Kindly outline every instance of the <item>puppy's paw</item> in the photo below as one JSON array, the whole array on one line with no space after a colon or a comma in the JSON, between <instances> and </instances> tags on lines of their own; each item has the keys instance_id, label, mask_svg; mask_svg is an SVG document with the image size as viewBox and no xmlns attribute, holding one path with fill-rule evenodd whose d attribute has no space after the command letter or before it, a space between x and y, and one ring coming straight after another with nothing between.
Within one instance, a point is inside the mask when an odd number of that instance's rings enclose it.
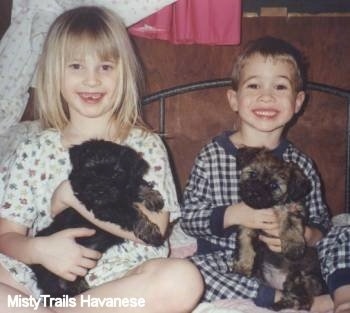
<instances>
[{"instance_id":1,"label":"puppy's paw","mask_svg":"<svg viewBox=\"0 0 350 313\"><path fill-rule=\"evenodd\" d=\"M245 276L250 277L252 276L253 268L252 269L252 264L240 261L234 261L232 266L232 270L233 272L241 274Z\"/></svg>"},{"instance_id":2,"label":"puppy's paw","mask_svg":"<svg viewBox=\"0 0 350 313\"><path fill-rule=\"evenodd\" d=\"M136 223L135 222L133 231L136 237L140 239L146 243L155 246L159 246L163 244L165 239L162 235L158 226L150 221L149 220L142 212L139 212L140 216Z\"/></svg>"},{"instance_id":3,"label":"puppy's paw","mask_svg":"<svg viewBox=\"0 0 350 313\"><path fill-rule=\"evenodd\" d=\"M157 212L161 210L164 206L164 201L162 196L159 191L156 190L151 187L153 186L147 185L141 185L139 190L139 194L138 195L143 204L145 205L148 210Z\"/></svg>"},{"instance_id":4,"label":"puppy's paw","mask_svg":"<svg viewBox=\"0 0 350 313\"><path fill-rule=\"evenodd\" d=\"M282 254L288 259L293 261L301 259L304 255L305 251L305 242L303 241L288 241L286 242L282 241Z\"/></svg>"},{"instance_id":5,"label":"puppy's paw","mask_svg":"<svg viewBox=\"0 0 350 313\"><path fill-rule=\"evenodd\" d=\"M270 306L269 309L270 309L274 311L280 311L286 309L293 309L297 310L298 304L298 302L294 299L287 299L283 297L283 298Z\"/></svg>"},{"instance_id":6,"label":"puppy's paw","mask_svg":"<svg viewBox=\"0 0 350 313\"><path fill-rule=\"evenodd\" d=\"M280 301L276 302L273 309L280 310L286 308L297 310L304 310L309 311L312 305L313 301L313 295L316 295L309 284L310 276L303 271L299 273L289 273L283 285L282 296Z\"/></svg>"}]
</instances>

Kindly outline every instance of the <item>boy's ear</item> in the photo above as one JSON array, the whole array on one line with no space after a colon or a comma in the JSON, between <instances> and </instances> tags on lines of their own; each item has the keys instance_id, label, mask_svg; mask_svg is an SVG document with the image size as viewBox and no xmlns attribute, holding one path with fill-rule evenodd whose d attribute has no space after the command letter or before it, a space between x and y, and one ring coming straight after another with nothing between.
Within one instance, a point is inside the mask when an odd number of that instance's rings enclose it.
<instances>
[{"instance_id":1,"label":"boy's ear","mask_svg":"<svg viewBox=\"0 0 350 313\"><path fill-rule=\"evenodd\" d=\"M302 107L303 103L304 103L305 99L306 96L304 91L300 91L300 93L299 91L296 97L296 102L295 109L294 113L298 113Z\"/></svg>"},{"instance_id":2,"label":"boy's ear","mask_svg":"<svg viewBox=\"0 0 350 313\"><path fill-rule=\"evenodd\" d=\"M236 112L238 111L238 105L237 96L237 92L234 90L233 89L229 89L228 91L227 89L227 98L230 106L233 111Z\"/></svg>"}]
</instances>

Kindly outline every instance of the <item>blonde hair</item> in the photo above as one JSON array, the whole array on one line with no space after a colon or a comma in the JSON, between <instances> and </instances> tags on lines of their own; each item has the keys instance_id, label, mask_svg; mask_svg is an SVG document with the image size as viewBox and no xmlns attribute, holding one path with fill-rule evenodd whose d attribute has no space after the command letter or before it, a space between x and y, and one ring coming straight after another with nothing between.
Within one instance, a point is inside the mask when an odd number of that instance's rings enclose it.
<instances>
[{"instance_id":1,"label":"blonde hair","mask_svg":"<svg viewBox=\"0 0 350 313\"><path fill-rule=\"evenodd\" d=\"M86 6L72 9L61 14L53 23L50 28L45 41L43 51L38 64L36 91L35 91L39 115L43 128L55 128L62 131L68 123L70 118L67 104L61 95L61 80L63 76L64 66L71 56L78 51L84 54L89 53L95 54L103 60L116 60L119 77L117 84L117 94L114 105L113 120L116 124L117 138L123 140L128 134L131 128L137 126L146 128L140 115L140 98L139 94L142 81L142 73L127 32L122 20L113 12L105 8L93 6Z\"/></svg>"},{"instance_id":2,"label":"blonde hair","mask_svg":"<svg viewBox=\"0 0 350 313\"><path fill-rule=\"evenodd\" d=\"M259 54L265 57L287 62L292 65L294 72L294 83L295 91L301 91L305 90L306 76L306 63L302 54L293 46L284 40L272 37L266 36L250 42L247 45L239 56L233 68L231 77L232 79L232 86L234 90L238 90L241 72L249 58L254 55Z\"/></svg>"}]
</instances>

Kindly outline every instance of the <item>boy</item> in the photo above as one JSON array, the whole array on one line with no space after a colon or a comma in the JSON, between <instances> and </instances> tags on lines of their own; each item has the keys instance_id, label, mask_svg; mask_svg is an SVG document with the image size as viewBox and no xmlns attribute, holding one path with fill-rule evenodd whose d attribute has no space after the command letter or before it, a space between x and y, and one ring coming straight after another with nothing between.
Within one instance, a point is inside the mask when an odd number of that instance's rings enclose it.
<instances>
[{"instance_id":1,"label":"boy","mask_svg":"<svg viewBox=\"0 0 350 313\"><path fill-rule=\"evenodd\" d=\"M235 131L227 131L215 138L203 148L197 157L184 193L184 203L182 209L182 226L185 232L197 238L198 249L192 260L199 268L207 285L203 300L210 301L227 298L231 299L240 297L253 299L257 306L268 307L278 300L281 294L273 288L262 284L259 280L233 273L230 269L236 248L236 225L242 225L250 228L261 229L270 236L259 235L259 239L266 243L272 251L281 251L281 242L278 237L279 231L276 218L271 208L254 210L239 200L237 187L239 174L236 168L236 155L237 149L244 146L259 147L266 147L285 160L296 163L310 179L312 190L307 197L308 219L309 223L305 230L305 239L308 245L315 245L329 229L329 218L327 208L322 199L321 183L311 159L298 150L294 145L282 137L285 127L300 110L305 99L303 59L299 51L285 41L270 37L265 37L250 43L239 57L232 72L232 89L226 93L231 107L239 115L239 128Z\"/></svg>"}]
</instances>

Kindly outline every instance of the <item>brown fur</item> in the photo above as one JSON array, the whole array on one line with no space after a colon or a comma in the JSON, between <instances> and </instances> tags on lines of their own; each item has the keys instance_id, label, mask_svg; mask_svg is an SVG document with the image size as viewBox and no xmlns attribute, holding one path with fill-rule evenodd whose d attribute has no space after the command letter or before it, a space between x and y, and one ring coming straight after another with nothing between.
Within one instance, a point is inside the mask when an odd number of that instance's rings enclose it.
<instances>
[{"instance_id":1,"label":"brown fur","mask_svg":"<svg viewBox=\"0 0 350 313\"><path fill-rule=\"evenodd\" d=\"M304 233L306 214L303 202L311 187L307 178L295 163L289 163L277 158L269 150L262 148L243 148L238 151L237 164L241 172L239 187L241 200L254 209L273 208L280 225L281 253L272 252L258 237L261 231L240 226L239 230L237 255L233 265L233 270L246 276L256 276L268 283L266 268L273 268L283 274L285 278L282 289L282 299L274 304L270 309L279 310L286 308L310 310L314 296L320 294L322 289L322 280L316 250L305 245Z\"/></svg>"}]
</instances>

